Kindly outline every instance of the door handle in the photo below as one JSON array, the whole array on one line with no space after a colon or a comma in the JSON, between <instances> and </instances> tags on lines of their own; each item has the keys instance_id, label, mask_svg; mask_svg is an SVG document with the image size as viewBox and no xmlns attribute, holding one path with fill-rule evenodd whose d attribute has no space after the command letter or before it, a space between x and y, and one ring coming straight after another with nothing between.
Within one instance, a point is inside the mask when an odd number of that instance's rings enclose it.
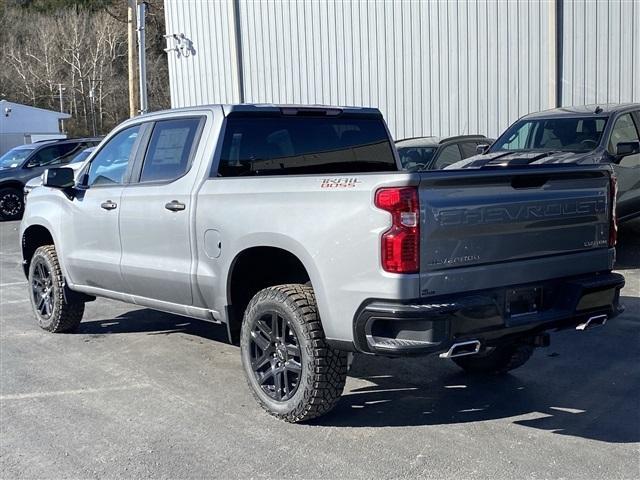
<instances>
[{"instance_id":1,"label":"door handle","mask_svg":"<svg viewBox=\"0 0 640 480\"><path fill-rule=\"evenodd\" d=\"M111 201L112 200L107 200L101 204L101 208L105 209L106 210L112 210L117 208L117 204L116 203Z\"/></svg>"},{"instance_id":2,"label":"door handle","mask_svg":"<svg viewBox=\"0 0 640 480\"><path fill-rule=\"evenodd\" d=\"M173 200L173 201L166 203L165 206L166 209L171 211L176 212L185 210L186 206L185 204L180 202L176 200Z\"/></svg>"}]
</instances>

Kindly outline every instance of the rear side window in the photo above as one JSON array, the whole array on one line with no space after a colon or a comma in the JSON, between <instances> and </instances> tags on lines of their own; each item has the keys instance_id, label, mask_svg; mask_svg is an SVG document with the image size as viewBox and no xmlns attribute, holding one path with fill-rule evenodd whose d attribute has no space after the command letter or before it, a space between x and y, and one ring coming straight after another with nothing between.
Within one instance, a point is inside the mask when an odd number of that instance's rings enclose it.
<instances>
[{"instance_id":1,"label":"rear side window","mask_svg":"<svg viewBox=\"0 0 640 480\"><path fill-rule=\"evenodd\" d=\"M267 175L310 174L386 171L396 171L397 166L388 134L381 118L342 115L337 117L283 116L230 116L227 120L219 168L217 174L224 177Z\"/></svg>"},{"instance_id":2,"label":"rear side window","mask_svg":"<svg viewBox=\"0 0 640 480\"><path fill-rule=\"evenodd\" d=\"M140 178L140 182L172 181L182 176L188 171L190 162L191 152L194 145L194 141L200 120L199 118L188 118L160 121L155 123L144 160Z\"/></svg>"}]
</instances>

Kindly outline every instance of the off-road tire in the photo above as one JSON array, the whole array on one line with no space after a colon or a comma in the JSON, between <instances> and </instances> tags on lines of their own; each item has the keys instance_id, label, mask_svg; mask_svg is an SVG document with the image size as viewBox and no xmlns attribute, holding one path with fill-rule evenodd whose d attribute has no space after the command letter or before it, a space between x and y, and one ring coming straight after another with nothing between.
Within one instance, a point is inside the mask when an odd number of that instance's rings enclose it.
<instances>
[{"instance_id":1,"label":"off-road tire","mask_svg":"<svg viewBox=\"0 0 640 480\"><path fill-rule=\"evenodd\" d=\"M55 333L71 332L78 327L83 316L85 306L83 302L70 303L66 300L64 290L64 280L54 245L46 245L38 248L31 259L29 271L29 295L34 313L40 327L50 332ZM40 310L38 296L35 292L34 282L37 275L36 270L40 264L44 266L50 274L51 308L51 312L48 316Z\"/></svg>"},{"instance_id":2,"label":"off-road tire","mask_svg":"<svg viewBox=\"0 0 640 480\"><path fill-rule=\"evenodd\" d=\"M327 344L319 316L312 286L297 284L286 284L267 288L258 292L249 303L244 315L240 340L242 361L251 392L263 409L273 416L291 423L307 421L327 413L336 405L344 388L347 372L347 352L334 350ZM295 393L287 400L277 401L270 397L260 385L252 367L250 350L252 339L251 334L257 320L275 312L284 319L295 333L299 344L301 371Z\"/></svg>"},{"instance_id":3,"label":"off-road tire","mask_svg":"<svg viewBox=\"0 0 640 480\"><path fill-rule=\"evenodd\" d=\"M24 209L24 196L23 192L15 188L8 187L0 189L0 219L5 220L16 220L22 217Z\"/></svg>"},{"instance_id":4,"label":"off-road tire","mask_svg":"<svg viewBox=\"0 0 640 480\"><path fill-rule=\"evenodd\" d=\"M533 353L534 349L533 345L523 344L508 344L510 345L499 346L487 353L482 353L475 355L464 356L452 359L456 364L468 373L480 373L503 374L509 371L517 368L523 365L529 360Z\"/></svg>"}]
</instances>

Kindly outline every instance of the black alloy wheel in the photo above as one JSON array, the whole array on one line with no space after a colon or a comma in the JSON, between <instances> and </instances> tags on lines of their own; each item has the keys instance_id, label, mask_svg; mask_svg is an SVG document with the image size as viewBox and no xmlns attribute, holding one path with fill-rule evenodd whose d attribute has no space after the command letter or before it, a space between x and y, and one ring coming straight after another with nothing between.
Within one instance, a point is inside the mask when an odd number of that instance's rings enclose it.
<instances>
[{"instance_id":1,"label":"black alloy wheel","mask_svg":"<svg viewBox=\"0 0 640 480\"><path fill-rule=\"evenodd\" d=\"M24 207L24 198L20 191L13 188L8 188L0 191L0 217L6 220L13 220L21 217Z\"/></svg>"},{"instance_id":2,"label":"black alloy wheel","mask_svg":"<svg viewBox=\"0 0 640 480\"><path fill-rule=\"evenodd\" d=\"M47 264L39 258L35 260L33 274L31 280L31 289L35 308L39 314L44 319L49 319L53 313L54 305L54 291L51 272Z\"/></svg>"},{"instance_id":3,"label":"black alloy wheel","mask_svg":"<svg viewBox=\"0 0 640 480\"><path fill-rule=\"evenodd\" d=\"M295 394L299 385L302 372L300 344L297 335L286 319L276 312L266 312L255 321L251 329L250 352L251 368L258 383L264 392L272 399L281 402L288 400Z\"/></svg>"}]
</instances>

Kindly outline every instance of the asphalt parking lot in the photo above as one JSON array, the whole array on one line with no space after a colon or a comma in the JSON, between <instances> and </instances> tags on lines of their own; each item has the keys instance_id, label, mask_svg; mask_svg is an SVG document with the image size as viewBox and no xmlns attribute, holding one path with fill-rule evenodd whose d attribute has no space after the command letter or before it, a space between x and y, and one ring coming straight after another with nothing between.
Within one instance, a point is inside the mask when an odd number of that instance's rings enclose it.
<instances>
[{"instance_id":1,"label":"asphalt parking lot","mask_svg":"<svg viewBox=\"0 0 640 480\"><path fill-rule=\"evenodd\" d=\"M0 478L204 478L416 478L539 478L639 478L640 468L640 221L621 229L618 268L627 278L622 300L627 312L601 328L583 332L567 331L553 334L551 347L537 351L530 363L504 377L466 377L452 362L438 358L390 359L356 356L343 398L332 413L308 425L288 425L266 415L254 402L244 381L238 348L224 342L225 330L215 325L102 299L89 304L78 333L55 335L39 330L32 316L20 264L17 222L0 223Z\"/></svg>"}]
</instances>

